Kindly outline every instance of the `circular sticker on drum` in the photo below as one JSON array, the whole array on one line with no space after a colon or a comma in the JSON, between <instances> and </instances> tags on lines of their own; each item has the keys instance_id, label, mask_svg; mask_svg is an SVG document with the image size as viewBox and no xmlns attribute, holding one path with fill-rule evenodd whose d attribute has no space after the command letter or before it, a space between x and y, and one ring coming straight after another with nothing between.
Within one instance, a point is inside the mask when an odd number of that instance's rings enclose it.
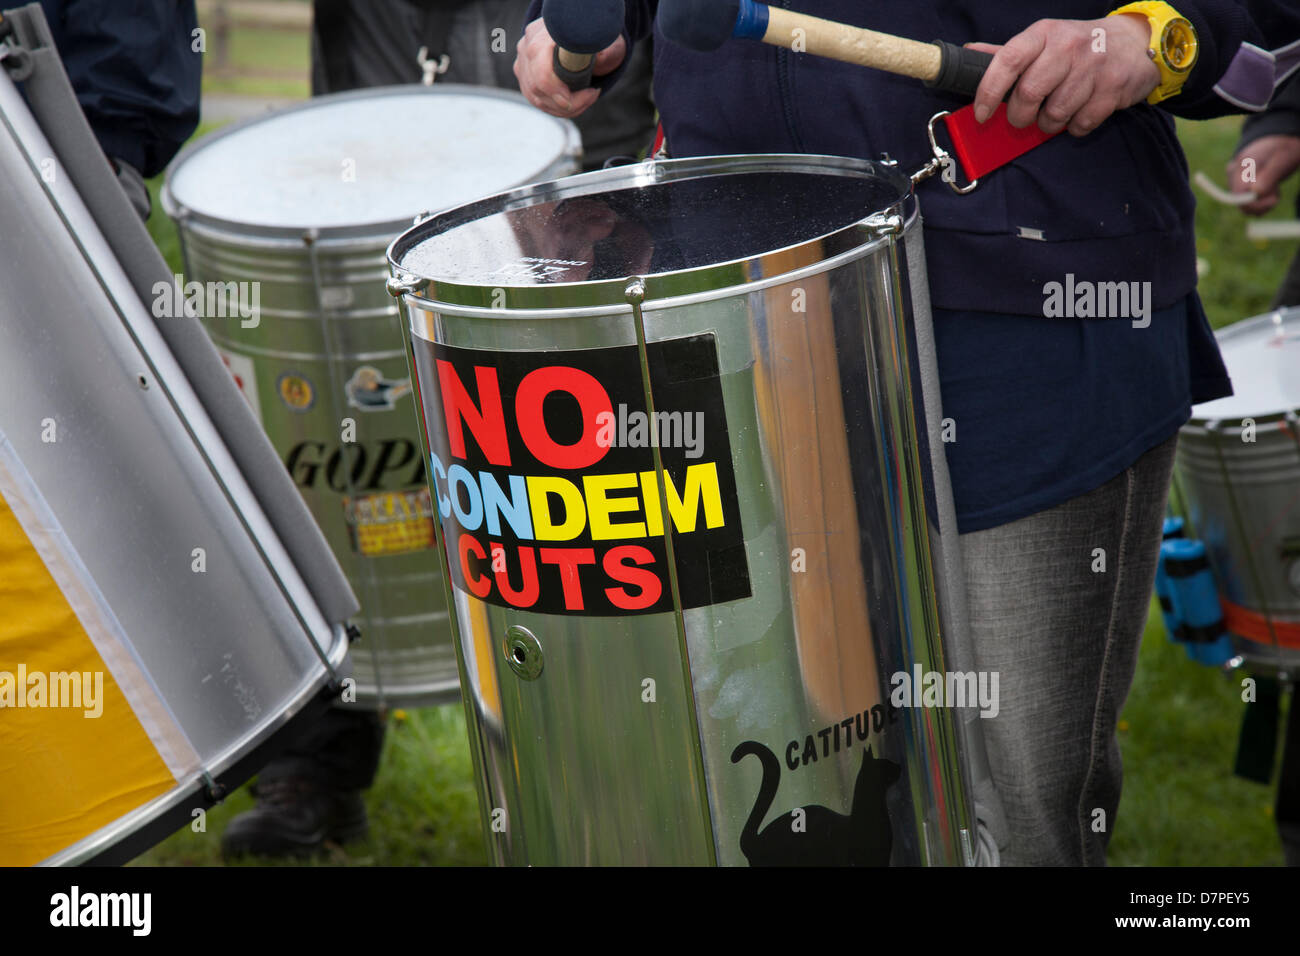
<instances>
[{"instance_id":1,"label":"circular sticker on drum","mask_svg":"<svg viewBox=\"0 0 1300 956\"><path fill-rule=\"evenodd\" d=\"M296 412L306 412L314 405L315 393L313 385L304 377L295 373L283 373L277 381L277 391L282 401L287 407Z\"/></svg>"}]
</instances>

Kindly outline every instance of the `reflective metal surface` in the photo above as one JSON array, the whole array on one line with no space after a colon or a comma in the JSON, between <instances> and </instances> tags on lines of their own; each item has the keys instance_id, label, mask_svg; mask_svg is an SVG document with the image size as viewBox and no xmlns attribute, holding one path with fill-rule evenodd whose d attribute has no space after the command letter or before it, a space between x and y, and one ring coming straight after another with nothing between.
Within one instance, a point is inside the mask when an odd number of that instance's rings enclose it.
<instances>
[{"instance_id":1,"label":"reflective metal surface","mask_svg":"<svg viewBox=\"0 0 1300 956\"><path fill-rule=\"evenodd\" d=\"M404 286L412 365L421 392L435 498L448 545L440 554L449 581L488 851L498 864L839 862L958 865L971 861L972 812L953 713L944 707L891 706L891 677L948 669L936 595L943 565L932 530L934 497L904 236L895 237L887 216L900 216L909 237L921 228L907 178L888 166L827 157L756 156L670 161L579 176L473 204L416 227L392 245L389 264ZM499 570L471 556L508 541L515 519L483 536L472 483L491 486L477 463L488 424L527 415L527 375L578 366L632 410L648 407L637 371L638 316L627 296L630 277L640 277L648 391L657 411L702 411L708 432L694 460L680 447L616 449L642 477L611 537L638 541L659 581L645 585L639 611L598 610L603 579L585 564L573 580L586 605L538 571L533 591L522 550L505 549ZM735 533L737 547L659 514L695 461L716 466L722 489L713 534ZM570 470L531 470L515 434L494 453L527 481L613 482L613 457ZM522 626L535 636L546 656L539 677L521 681L507 658L507 632ZM562 447L583 448L573 404L541 405L540 418ZM717 390L718 403L674 404L688 380ZM516 231L510 223L552 224L572 207L572 228ZM668 574L662 529L672 523L676 576ZM449 415L458 377L467 390ZM594 247L573 252L575 235ZM534 522L559 520L535 510Z\"/></svg>"},{"instance_id":2,"label":"reflective metal surface","mask_svg":"<svg viewBox=\"0 0 1300 956\"><path fill-rule=\"evenodd\" d=\"M1234 645L1252 667L1300 674L1300 649L1278 639L1276 624L1300 627L1300 309L1287 309L1239 322L1216 334L1235 389L1234 396L1195 406L1192 419L1180 432L1173 501L1205 545L1221 596L1266 619L1264 642L1234 636Z\"/></svg>"},{"instance_id":3,"label":"reflective metal surface","mask_svg":"<svg viewBox=\"0 0 1300 956\"><path fill-rule=\"evenodd\" d=\"M0 231L0 373L7 397L0 405L0 472L9 506L33 516L49 563L59 560L76 579L78 616L177 783L174 789L50 858L51 863L78 863L119 842L193 789L197 781L222 772L269 737L324 687L348 649L342 629L325 621L217 433L81 200L62 177L41 174L52 150L6 75L0 74L0 220L8 225ZM57 785L95 791L96 782L69 765Z\"/></svg>"},{"instance_id":4,"label":"reflective metal surface","mask_svg":"<svg viewBox=\"0 0 1300 956\"><path fill-rule=\"evenodd\" d=\"M327 96L220 131L183 152L172 165L163 195L164 208L178 223L188 281L260 282L260 321L254 326L242 315L209 316L204 323L235 374L353 584L361 603L361 640L353 649L360 704L431 705L456 698L458 679L434 548L434 529L417 430L414 402L395 304L385 291L384 249L419 215L528 181L563 176L577 168L577 127L537 112L515 93L448 84L433 88L399 87ZM392 129L402 129L402 148L393 148Z\"/></svg>"}]
</instances>

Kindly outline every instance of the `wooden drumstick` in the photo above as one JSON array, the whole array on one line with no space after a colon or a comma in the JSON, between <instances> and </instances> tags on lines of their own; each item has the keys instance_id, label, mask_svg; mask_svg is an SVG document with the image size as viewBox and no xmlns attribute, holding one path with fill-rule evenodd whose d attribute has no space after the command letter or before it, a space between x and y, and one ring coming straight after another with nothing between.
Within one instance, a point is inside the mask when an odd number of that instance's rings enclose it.
<instances>
[{"instance_id":1,"label":"wooden drumstick","mask_svg":"<svg viewBox=\"0 0 1300 956\"><path fill-rule=\"evenodd\" d=\"M623 31L625 12L623 0L543 0L542 18L551 37L556 43L552 66L556 74L574 92L590 87L595 56L617 40Z\"/></svg>"},{"instance_id":2,"label":"wooden drumstick","mask_svg":"<svg viewBox=\"0 0 1300 956\"><path fill-rule=\"evenodd\" d=\"M920 79L932 87L973 97L993 56L939 40L925 43L806 15L748 0L661 0L657 15L660 28L668 40L704 53L718 48L729 38L755 39L773 45L793 49L797 44L804 52Z\"/></svg>"}]
</instances>

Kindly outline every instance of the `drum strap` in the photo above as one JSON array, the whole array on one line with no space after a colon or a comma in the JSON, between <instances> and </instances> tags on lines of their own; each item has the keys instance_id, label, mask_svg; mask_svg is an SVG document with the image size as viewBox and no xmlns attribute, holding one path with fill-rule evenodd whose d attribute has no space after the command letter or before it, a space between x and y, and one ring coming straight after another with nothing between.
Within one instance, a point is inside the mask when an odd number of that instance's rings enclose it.
<instances>
[{"instance_id":1,"label":"drum strap","mask_svg":"<svg viewBox=\"0 0 1300 956\"><path fill-rule=\"evenodd\" d=\"M1275 636L1277 645L1293 649L1300 650L1300 624L1272 619L1226 600L1221 597L1220 601L1224 616L1224 625L1226 630L1243 638L1262 644L1273 645Z\"/></svg>"},{"instance_id":2,"label":"drum strap","mask_svg":"<svg viewBox=\"0 0 1300 956\"><path fill-rule=\"evenodd\" d=\"M447 53L453 22L460 9L467 4L464 0L408 0L421 11L422 22L421 41L428 51L431 58L436 59L442 54Z\"/></svg>"},{"instance_id":3,"label":"drum strap","mask_svg":"<svg viewBox=\"0 0 1300 956\"><path fill-rule=\"evenodd\" d=\"M349 55L347 18L349 9L349 0L316 0L313 12L313 29L320 47L325 83L323 88L312 93L335 92L355 88L356 82Z\"/></svg>"},{"instance_id":4,"label":"drum strap","mask_svg":"<svg viewBox=\"0 0 1300 956\"><path fill-rule=\"evenodd\" d=\"M1010 124L1006 115L1006 103L1001 103L991 117L983 124L976 122L973 104L944 116L944 123L963 171L969 181L975 181L1058 135L1045 133L1035 123L1020 130Z\"/></svg>"}]
</instances>

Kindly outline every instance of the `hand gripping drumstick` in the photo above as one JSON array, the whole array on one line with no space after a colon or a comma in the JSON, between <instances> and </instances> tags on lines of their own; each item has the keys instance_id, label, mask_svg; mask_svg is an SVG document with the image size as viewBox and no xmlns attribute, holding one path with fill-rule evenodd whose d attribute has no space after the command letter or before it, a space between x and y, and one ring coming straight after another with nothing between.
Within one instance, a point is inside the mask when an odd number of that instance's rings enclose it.
<instances>
[{"instance_id":1,"label":"hand gripping drumstick","mask_svg":"<svg viewBox=\"0 0 1300 956\"><path fill-rule=\"evenodd\" d=\"M805 15L749 0L660 0L657 17L660 28L668 39L690 49L706 52L719 48L728 38L756 39L772 45L792 48L800 30L804 52L921 79L930 87L973 97L993 56L939 40L925 43Z\"/></svg>"},{"instance_id":2,"label":"hand gripping drumstick","mask_svg":"<svg viewBox=\"0 0 1300 956\"><path fill-rule=\"evenodd\" d=\"M624 25L625 12L623 0L543 0L542 17L549 34L556 44L553 59L553 68L556 74L574 92L590 87L595 55L613 43L621 35Z\"/></svg>"}]
</instances>

